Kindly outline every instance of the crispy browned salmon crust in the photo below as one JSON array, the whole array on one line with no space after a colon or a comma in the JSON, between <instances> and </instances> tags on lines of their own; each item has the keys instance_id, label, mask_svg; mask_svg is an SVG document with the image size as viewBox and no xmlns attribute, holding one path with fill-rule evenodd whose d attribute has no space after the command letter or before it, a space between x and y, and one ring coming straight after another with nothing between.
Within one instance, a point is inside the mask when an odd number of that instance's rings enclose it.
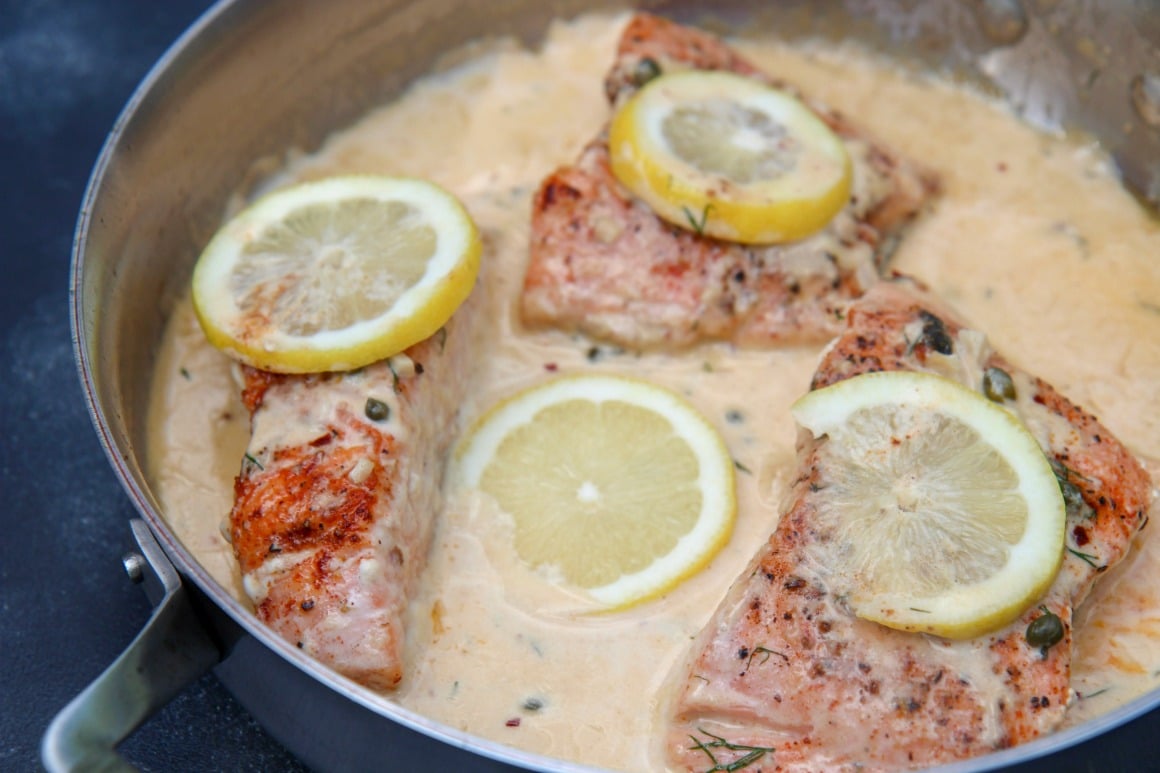
<instances>
[{"instance_id":1,"label":"crispy browned salmon crust","mask_svg":"<svg viewBox=\"0 0 1160 773\"><path fill-rule=\"evenodd\" d=\"M335 670L376 690L396 687L403 674L404 614L426 560L439 501L440 482L466 380L462 370L467 348L451 324L435 336L399 355L351 373L288 376L246 368L242 401L251 412L252 438L235 485L235 502L229 520L233 548L257 616L287 640Z\"/></svg>"},{"instance_id":2,"label":"crispy browned salmon crust","mask_svg":"<svg viewBox=\"0 0 1160 773\"><path fill-rule=\"evenodd\" d=\"M746 770L778 771L906 769L964 758L1023 743L1057 726L1073 696L1069 687L1073 610L1085 598L1097 577L1124 556L1134 535L1146 522L1153 489L1144 468L1098 421L1041 380L1023 373L989 349L985 341L908 280L880 283L850 308L845 331L826 351L812 383L815 389L873 370L921 370L937 372L979 389L983 367L999 367L1012 376L1018 394L1014 406L1056 469L1068 505L1066 555L1050 591L1016 621L995 633L962 643L897 631L855 618L827 588L824 569L810 559L811 547L827 540L814 513L825 497L827 446L803 431L799 445L799 470L775 532L731 590L695 646L690 661L680 673L667 744L672 763L681 770L705 770L749 754L759 757ZM1026 628L1048 609L1063 622L1063 640L1045 651L1026 642Z\"/></svg>"},{"instance_id":3,"label":"crispy browned salmon crust","mask_svg":"<svg viewBox=\"0 0 1160 773\"><path fill-rule=\"evenodd\" d=\"M617 181L610 170L606 132L587 145L576 163L556 170L543 181L533 202L529 264L522 299L522 317L527 325L550 325L635 348L677 348L703 340L728 340L744 345L826 340L841 331L843 308L876 281L902 229L937 190L937 178L876 142L839 112L805 101L846 142L854 163L854 183L850 202L822 232L796 243L759 248L707 238L661 220ZM686 69L729 70L793 92L793 87L762 73L713 35L646 14L633 16L621 38L616 60L606 80L606 94L615 107L633 94L647 71Z\"/></svg>"}]
</instances>

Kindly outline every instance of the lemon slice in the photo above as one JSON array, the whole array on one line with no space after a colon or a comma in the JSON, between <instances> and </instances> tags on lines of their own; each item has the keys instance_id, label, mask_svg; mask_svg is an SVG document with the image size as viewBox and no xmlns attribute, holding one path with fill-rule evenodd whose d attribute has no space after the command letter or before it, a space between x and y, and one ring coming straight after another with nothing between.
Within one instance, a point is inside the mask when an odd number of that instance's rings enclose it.
<instances>
[{"instance_id":1,"label":"lemon slice","mask_svg":"<svg viewBox=\"0 0 1160 773\"><path fill-rule=\"evenodd\" d=\"M456 198L432 183L413 179L357 176L332 178L290 187L267 195L224 224L201 254L193 274L193 303L209 342L245 363L274 372L296 373L354 369L395 354L435 333L469 295L477 275L481 248L477 228Z\"/></svg>"},{"instance_id":2,"label":"lemon slice","mask_svg":"<svg viewBox=\"0 0 1160 773\"><path fill-rule=\"evenodd\" d=\"M524 391L494 407L477 423L456 450L456 475L463 485L486 492L514 521L515 550L523 561L570 587L581 589L602 606L613 610L661 595L703 567L721 549L731 532L736 510L733 463L718 432L692 407L670 391L638 380L602 375L564 377Z\"/></svg>"},{"instance_id":3,"label":"lemon slice","mask_svg":"<svg viewBox=\"0 0 1160 773\"><path fill-rule=\"evenodd\" d=\"M810 393L791 406L795 419L816 437L827 436L818 465L817 529L829 539L818 543L836 595L845 597L855 615L900 630L927 632L954 639L972 638L1008 625L1049 588L1061 564L1065 534L1065 509L1060 487L1040 446L1013 414L955 382L931 374L896 371L861 375Z\"/></svg>"},{"instance_id":4,"label":"lemon slice","mask_svg":"<svg viewBox=\"0 0 1160 773\"><path fill-rule=\"evenodd\" d=\"M714 238L752 244L779 243L803 238L823 228L845 204L851 187L851 163L844 144L817 116L793 96L744 77L725 72L685 71L656 77L615 113L608 133L613 174L666 221Z\"/></svg>"}]
</instances>

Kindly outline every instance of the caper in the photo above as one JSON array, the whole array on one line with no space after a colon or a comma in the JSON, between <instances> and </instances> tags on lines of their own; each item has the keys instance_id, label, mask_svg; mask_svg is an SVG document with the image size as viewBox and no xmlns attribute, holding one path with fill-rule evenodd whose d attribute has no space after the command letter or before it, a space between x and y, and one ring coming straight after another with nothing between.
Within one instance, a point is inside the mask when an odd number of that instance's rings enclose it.
<instances>
[{"instance_id":1,"label":"caper","mask_svg":"<svg viewBox=\"0 0 1160 773\"><path fill-rule=\"evenodd\" d=\"M995 402L1002 402L1006 400L1014 400L1016 396L1016 390L1011 376L1005 371L996 367L989 367L984 371L983 380L983 391L988 398Z\"/></svg>"},{"instance_id":2,"label":"caper","mask_svg":"<svg viewBox=\"0 0 1160 773\"><path fill-rule=\"evenodd\" d=\"M950 356L954 353L953 341L947 330L943 321L935 315L925 310L920 310L919 315L923 322L923 327L921 341L928 347L937 353Z\"/></svg>"},{"instance_id":3,"label":"caper","mask_svg":"<svg viewBox=\"0 0 1160 773\"><path fill-rule=\"evenodd\" d=\"M373 421L379 422L387 420L390 415L390 407L384 402L372 397L368 397L365 406L364 411L367 418Z\"/></svg>"},{"instance_id":4,"label":"caper","mask_svg":"<svg viewBox=\"0 0 1160 773\"><path fill-rule=\"evenodd\" d=\"M658 63L654 59L646 57L640 60L634 68L631 79L633 84L639 88L643 86L661 74L661 69Z\"/></svg>"},{"instance_id":5,"label":"caper","mask_svg":"<svg viewBox=\"0 0 1160 773\"><path fill-rule=\"evenodd\" d=\"M1025 638L1031 646L1038 647L1044 652L1051 647L1061 641L1064 635L1064 628L1061 620L1056 614L1042 607L1044 613L1031 622L1026 629Z\"/></svg>"},{"instance_id":6,"label":"caper","mask_svg":"<svg viewBox=\"0 0 1160 773\"><path fill-rule=\"evenodd\" d=\"M1086 502L1080 489L1067 478L1066 475L1062 476L1056 475L1066 508L1069 512L1074 511L1081 510L1086 507Z\"/></svg>"}]
</instances>

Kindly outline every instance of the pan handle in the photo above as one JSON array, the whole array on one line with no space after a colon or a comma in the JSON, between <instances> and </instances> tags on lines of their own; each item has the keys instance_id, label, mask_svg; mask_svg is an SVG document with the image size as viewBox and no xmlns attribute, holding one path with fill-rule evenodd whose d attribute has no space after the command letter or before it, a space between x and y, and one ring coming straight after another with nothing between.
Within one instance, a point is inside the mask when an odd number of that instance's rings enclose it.
<instances>
[{"instance_id":1,"label":"pan handle","mask_svg":"<svg viewBox=\"0 0 1160 773\"><path fill-rule=\"evenodd\" d=\"M141 553L130 553L124 558L126 570L135 582L142 582L155 609L149 621L116 661L54 717L43 738L41 746L42 761L50 773L69 771L129 771L134 770L114 748L151 715L221 660L222 653L198 618L175 568L154 538L145 521L136 518L129 522Z\"/></svg>"}]
</instances>

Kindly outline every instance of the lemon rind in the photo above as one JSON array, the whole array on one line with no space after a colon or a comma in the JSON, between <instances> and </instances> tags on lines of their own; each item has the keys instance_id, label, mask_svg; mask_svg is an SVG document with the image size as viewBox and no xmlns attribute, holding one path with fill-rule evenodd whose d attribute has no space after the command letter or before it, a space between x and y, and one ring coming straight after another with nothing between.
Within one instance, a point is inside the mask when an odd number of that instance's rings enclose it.
<instances>
[{"instance_id":1,"label":"lemon rind","mask_svg":"<svg viewBox=\"0 0 1160 773\"><path fill-rule=\"evenodd\" d=\"M1014 415L961 384L938 375L907 371L891 371L865 374L807 394L790 406L793 417L816 437L831 435L839 437L844 420L856 411L889 402L923 406L949 414L976 428L980 419L986 422L988 443L1000 449L1019 476L1019 489L1032 508L1036 502L1044 508L1038 528L1030 524L1019 541L1011 547L1009 559L1001 571L978 583L965 584L934 597L895 593L853 593L847 601L858 616L898 630L929 633L952 639L968 639L999 630L1015 620L1050 588L1062 564L1066 535L1066 511L1058 483L1040 444Z\"/></svg>"},{"instance_id":2,"label":"lemon rind","mask_svg":"<svg viewBox=\"0 0 1160 773\"><path fill-rule=\"evenodd\" d=\"M661 218L677 226L716 238L748 244L774 244L802 239L824 228L847 203L852 185L852 163L843 142L815 114L794 97L748 78L724 72L686 71L659 77L640 90L614 116L609 129L610 162L614 175ZM732 183L721 187L721 180L692 167L666 150L660 127L667 108L677 101L667 90L683 91L706 98L725 90L749 106L756 107L809 135L823 153L842 166L837 182L806 192L788 190L796 176L750 185Z\"/></svg>"},{"instance_id":3,"label":"lemon rind","mask_svg":"<svg viewBox=\"0 0 1160 773\"><path fill-rule=\"evenodd\" d=\"M477 488L484 472L505 437L518 426L531 421L540 410L565 400L578 399L595 401L618 400L652 410L669 419L675 432L687 442L697 459L704 486L702 510L693 529L679 539L673 549L640 572L625 575L606 585L584 589L585 594L602 606L601 612L615 612L662 596L705 567L729 540L736 517L735 475L732 460L719 433L692 405L671 391L646 381L620 375L585 374L564 376L532 386L500 402L475 421L453 453L453 478L466 487Z\"/></svg>"},{"instance_id":4,"label":"lemon rind","mask_svg":"<svg viewBox=\"0 0 1160 773\"><path fill-rule=\"evenodd\" d=\"M342 176L297 185L265 195L226 223L208 243L193 272L193 307L209 343L246 364L271 372L298 373L352 370L394 355L434 335L469 297L479 271L482 249L479 233L466 209L452 194L425 180L369 176ZM452 216L456 227L440 228L440 222L433 223L439 236L437 249L420 280L403 295L387 314L339 330L319 333L308 338L272 332L251 343L240 329L243 313L235 306L229 292L224 289L241 245L266 223L276 222L298 207L355 196L412 203L425 213L440 213Z\"/></svg>"}]
</instances>

